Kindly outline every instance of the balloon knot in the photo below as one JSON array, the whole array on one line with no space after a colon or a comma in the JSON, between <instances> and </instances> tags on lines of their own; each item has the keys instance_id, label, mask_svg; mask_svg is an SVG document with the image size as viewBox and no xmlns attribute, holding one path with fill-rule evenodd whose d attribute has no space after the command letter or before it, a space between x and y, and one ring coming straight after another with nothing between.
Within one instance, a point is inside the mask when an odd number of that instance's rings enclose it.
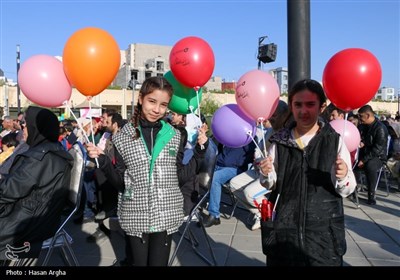
<instances>
[{"instance_id":1,"label":"balloon knot","mask_svg":"<svg viewBox=\"0 0 400 280\"><path fill-rule=\"evenodd\" d=\"M199 91L200 87L201 86L197 86L193 87L196 92Z\"/></svg>"}]
</instances>

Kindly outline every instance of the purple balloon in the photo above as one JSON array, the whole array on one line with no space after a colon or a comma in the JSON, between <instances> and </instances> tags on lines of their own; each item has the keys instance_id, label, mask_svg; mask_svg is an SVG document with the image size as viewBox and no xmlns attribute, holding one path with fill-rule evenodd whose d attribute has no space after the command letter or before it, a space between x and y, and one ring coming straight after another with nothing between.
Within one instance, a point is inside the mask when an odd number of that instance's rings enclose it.
<instances>
[{"instance_id":1,"label":"purple balloon","mask_svg":"<svg viewBox=\"0 0 400 280\"><path fill-rule=\"evenodd\" d=\"M211 127L214 137L221 143L229 147L236 148L242 147L250 143L256 134L256 125L255 121L250 118L241 110L237 104L228 104L220 107L214 114L211 123ZM247 133L251 132L251 136Z\"/></svg>"}]
</instances>

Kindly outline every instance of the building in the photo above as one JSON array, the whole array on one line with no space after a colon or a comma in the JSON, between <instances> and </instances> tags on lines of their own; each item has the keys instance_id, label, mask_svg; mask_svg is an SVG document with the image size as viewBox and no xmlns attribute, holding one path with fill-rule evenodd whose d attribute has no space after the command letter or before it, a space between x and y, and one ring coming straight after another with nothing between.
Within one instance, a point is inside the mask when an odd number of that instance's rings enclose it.
<instances>
[{"instance_id":1,"label":"building","mask_svg":"<svg viewBox=\"0 0 400 280\"><path fill-rule=\"evenodd\" d=\"M169 57L172 47L168 46L134 43L136 44L130 44L126 50L121 50L121 65L116 77L111 85L132 89L138 84L142 84L145 79L152 76L162 76L170 70L169 61Z\"/></svg>"},{"instance_id":2,"label":"building","mask_svg":"<svg viewBox=\"0 0 400 280\"><path fill-rule=\"evenodd\" d=\"M211 77L209 81L208 81L204 87L206 87L208 91L216 91L220 92L222 87L222 79L221 77L217 77L213 76L214 77Z\"/></svg>"},{"instance_id":3,"label":"building","mask_svg":"<svg viewBox=\"0 0 400 280\"><path fill-rule=\"evenodd\" d=\"M282 94L287 94L289 90L288 85L288 69L284 67L280 67L275 69L270 70L270 72L273 76L277 82L279 87L281 95Z\"/></svg>"},{"instance_id":4,"label":"building","mask_svg":"<svg viewBox=\"0 0 400 280\"><path fill-rule=\"evenodd\" d=\"M235 91L236 89L237 82L233 81L231 82L222 82L221 89L222 93L223 92Z\"/></svg>"},{"instance_id":5,"label":"building","mask_svg":"<svg viewBox=\"0 0 400 280\"><path fill-rule=\"evenodd\" d=\"M126 89L139 89L144 80L149 77L156 76L163 76L166 72L170 71L169 56L173 46L168 46L149 44L134 43L136 44L130 44L126 50L121 50L121 63L120 68L112 84L114 86L119 86ZM222 78L218 77L211 77L209 81L205 86L207 90L216 91L221 91Z\"/></svg>"},{"instance_id":6,"label":"building","mask_svg":"<svg viewBox=\"0 0 400 280\"><path fill-rule=\"evenodd\" d=\"M383 87L381 88L380 88L374 98L377 99L387 101L392 101L397 100L398 96L395 95L395 89L390 87Z\"/></svg>"}]
</instances>

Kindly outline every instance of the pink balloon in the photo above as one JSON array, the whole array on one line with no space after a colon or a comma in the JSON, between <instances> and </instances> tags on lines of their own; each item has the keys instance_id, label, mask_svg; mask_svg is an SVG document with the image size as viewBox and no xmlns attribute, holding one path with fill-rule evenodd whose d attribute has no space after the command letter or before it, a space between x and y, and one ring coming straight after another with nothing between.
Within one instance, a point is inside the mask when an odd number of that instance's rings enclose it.
<instances>
[{"instance_id":1,"label":"pink balloon","mask_svg":"<svg viewBox=\"0 0 400 280\"><path fill-rule=\"evenodd\" d=\"M18 82L22 92L28 99L38 105L46 107L54 107L61 106L63 102L69 100L72 92L72 88L63 70L63 63L53 56L45 55L37 55L31 57L22 64L18 74Z\"/></svg>"},{"instance_id":2,"label":"pink balloon","mask_svg":"<svg viewBox=\"0 0 400 280\"><path fill-rule=\"evenodd\" d=\"M360 133L356 126L351 122L346 120L334 120L330 122L330 124L336 132L340 134L343 138L343 132L344 134L344 142L350 153L357 149L359 145L361 140Z\"/></svg>"},{"instance_id":3,"label":"pink balloon","mask_svg":"<svg viewBox=\"0 0 400 280\"><path fill-rule=\"evenodd\" d=\"M274 78L269 74L260 70L253 70L244 74L239 80L236 87L236 91L235 95L236 101L241 110L248 116L256 121L261 118L268 119L272 116L278 105L280 94L279 86Z\"/></svg>"}]
</instances>

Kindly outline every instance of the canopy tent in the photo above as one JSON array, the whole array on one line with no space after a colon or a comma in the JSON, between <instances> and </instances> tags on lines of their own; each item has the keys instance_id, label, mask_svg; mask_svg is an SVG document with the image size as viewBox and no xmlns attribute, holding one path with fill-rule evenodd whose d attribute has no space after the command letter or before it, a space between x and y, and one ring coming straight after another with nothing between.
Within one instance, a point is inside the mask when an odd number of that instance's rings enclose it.
<instances>
[{"instance_id":1,"label":"canopy tent","mask_svg":"<svg viewBox=\"0 0 400 280\"><path fill-rule=\"evenodd\" d=\"M94 103L87 100L84 100L83 102L72 107L75 108L88 108L97 109L101 109L102 107Z\"/></svg>"}]
</instances>

